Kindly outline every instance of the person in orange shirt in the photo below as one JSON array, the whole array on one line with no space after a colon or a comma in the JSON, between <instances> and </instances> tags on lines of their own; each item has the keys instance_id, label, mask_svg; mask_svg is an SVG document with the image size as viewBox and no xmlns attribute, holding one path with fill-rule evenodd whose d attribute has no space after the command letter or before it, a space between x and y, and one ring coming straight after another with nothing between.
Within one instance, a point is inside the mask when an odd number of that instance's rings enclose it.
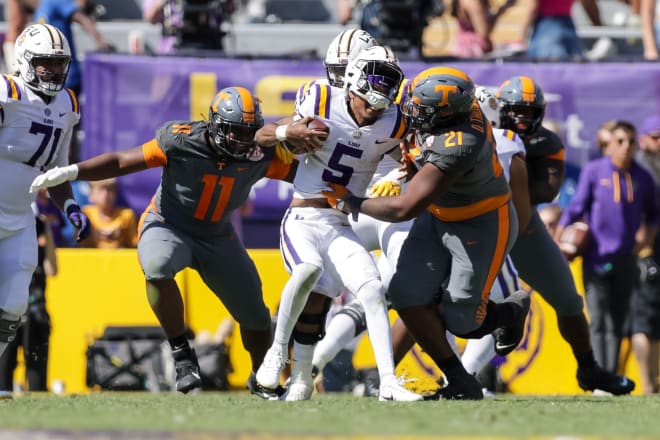
<instances>
[{"instance_id":1,"label":"person in orange shirt","mask_svg":"<svg viewBox=\"0 0 660 440\"><path fill-rule=\"evenodd\" d=\"M83 211L88 217L93 227L92 235L80 244L86 247L93 247L105 249L137 247L137 224L134 212L129 208L116 206L117 196L117 182L115 178L111 178L90 183L90 192L89 199L92 204L82 207Z\"/></svg>"}]
</instances>

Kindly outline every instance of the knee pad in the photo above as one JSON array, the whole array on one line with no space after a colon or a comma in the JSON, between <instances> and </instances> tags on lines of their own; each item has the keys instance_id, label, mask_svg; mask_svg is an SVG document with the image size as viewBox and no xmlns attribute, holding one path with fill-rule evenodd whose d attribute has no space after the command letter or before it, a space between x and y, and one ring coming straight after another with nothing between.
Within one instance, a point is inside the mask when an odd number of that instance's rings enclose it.
<instances>
[{"instance_id":1,"label":"knee pad","mask_svg":"<svg viewBox=\"0 0 660 440\"><path fill-rule=\"evenodd\" d=\"M353 301L345 306L336 314L338 315L342 314L347 316L354 321L355 325L355 336L359 335L367 329L365 315L364 310L361 305L359 301Z\"/></svg>"},{"instance_id":2,"label":"knee pad","mask_svg":"<svg viewBox=\"0 0 660 440\"><path fill-rule=\"evenodd\" d=\"M5 342L7 343L15 341L16 334L21 324L20 316L15 315L4 311L5 310L0 309L0 342Z\"/></svg>"},{"instance_id":3,"label":"knee pad","mask_svg":"<svg viewBox=\"0 0 660 440\"><path fill-rule=\"evenodd\" d=\"M325 323L328 311L330 307L330 299L329 297L325 304L323 312L318 314L314 313L302 313L298 318L297 323L307 324L315 327L315 329L310 331L302 331L294 328L292 335L294 341L304 345L311 345L315 344L325 336Z\"/></svg>"}]
</instances>

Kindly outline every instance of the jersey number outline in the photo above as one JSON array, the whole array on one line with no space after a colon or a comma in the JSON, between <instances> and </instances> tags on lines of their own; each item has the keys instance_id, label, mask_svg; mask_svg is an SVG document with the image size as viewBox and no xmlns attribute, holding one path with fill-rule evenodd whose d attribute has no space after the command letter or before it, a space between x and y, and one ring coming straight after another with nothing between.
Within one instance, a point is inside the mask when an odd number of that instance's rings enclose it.
<instances>
[{"instance_id":1,"label":"jersey number outline","mask_svg":"<svg viewBox=\"0 0 660 440\"><path fill-rule=\"evenodd\" d=\"M341 143L337 143L335 148L328 162L328 169L324 169L322 175L323 181L345 186L349 183L354 171L353 167L339 163L344 155L360 159L363 154L362 150ZM338 176L331 171L335 171L340 173Z\"/></svg>"},{"instance_id":2,"label":"jersey number outline","mask_svg":"<svg viewBox=\"0 0 660 440\"><path fill-rule=\"evenodd\" d=\"M211 201L216 191L216 185L221 188L216 204L210 219L211 222L217 222L221 219L229 200L233 187L235 181L235 177L222 176L219 178L214 174L203 174L202 179L204 186L200 199L194 214L194 218L200 220L204 220L207 216Z\"/></svg>"},{"instance_id":3,"label":"jersey number outline","mask_svg":"<svg viewBox=\"0 0 660 440\"><path fill-rule=\"evenodd\" d=\"M47 159L42 166L46 166L49 165L53 158L59 142L62 131L62 128L55 128L52 126L39 123L33 121L30 127L29 134L43 135L41 143L39 147L29 160L24 163L30 166L34 167L39 158L43 155L49 143L51 143L51 147ZM52 143L50 142L52 137L53 139Z\"/></svg>"}]
</instances>

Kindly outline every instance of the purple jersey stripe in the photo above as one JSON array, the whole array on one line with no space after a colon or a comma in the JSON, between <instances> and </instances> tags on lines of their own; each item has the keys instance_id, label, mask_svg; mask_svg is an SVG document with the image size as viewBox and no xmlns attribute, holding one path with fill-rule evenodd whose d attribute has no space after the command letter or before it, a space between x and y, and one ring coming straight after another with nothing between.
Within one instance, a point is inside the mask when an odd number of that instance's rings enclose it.
<instances>
[{"instance_id":1,"label":"purple jersey stripe","mask_svg":"<svg viewBox=\"0 0 660 440\"><path fill-rule=\"evenodd\" d=\"M290 269L294 266L300 264L302 261L300 257L297 253L294 247L288 234L287 234L285 225L288 217L291 213L291 209L288 209L284 217L282 224L281 230L282 254L286 264Z\"/></svg>"},{"instance_id":2,"label":"purple jersey stripe","mask_svg":"<svg viewBox=\"0 0 660 440\"><path fill-rule=\"evenodd\" d=\"M506 259L505 258L505 263L510 274L513 280L514 286L516 290L516 291L521 289L520 283L519 282L519 278L517 270L513 264L511 259L508 255Z\"/></svg>"},{"instance_id":3,"label":"purple jersey stripe","mask_svg":"<svg viewBox=\"0 0 660 440\"><path fill-rule=\"evenodd\" d=\"M314 84L313 86L316 90L315 97L314 114L318 115L319 113L321 97L321 88L319 84Z\"/></svg>"},{"instance_id":4,"label":"purple jersey stripe","mask_svg":"<svg viewBox=\"0 0 660 440\"><path fill-rule=\"evenodd\" d=\"M497 277L497 281L500 287L500 289L502 293L502 297L505 298L509 297L511 293L509 290L508 285L506 282L504 275L500 272Z\"/></svg>"}]
</instances>

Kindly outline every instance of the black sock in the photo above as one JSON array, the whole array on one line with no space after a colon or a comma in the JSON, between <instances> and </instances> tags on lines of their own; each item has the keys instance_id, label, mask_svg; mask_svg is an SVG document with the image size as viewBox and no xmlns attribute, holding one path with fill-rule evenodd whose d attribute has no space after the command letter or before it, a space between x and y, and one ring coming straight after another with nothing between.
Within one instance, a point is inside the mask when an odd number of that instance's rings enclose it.
<instances>
[{"instance_id":1,"label":"black sock","mask_svg":"<svg viewBox=\"0 0 660 440\"><path fill-rule=\"evenodd\" d=\"M487 306L486 316L482 325L478 328L466 334L456 335L462 338L469 339L478 339L493 332L497 328L510 325L518 315L518 309L516 305L512 303L501 303L497 304L490 300L488 301Z\"/></svg>"},{"instance_id":2,"label":"black sock","mask_svg":"<svg viewBox=\"0 0 660 440\"><path fill-rule=\"evenodd\" d=\"M575 356L578 364L578 369L589 368L594 368L597 364L592 350L590 350L585 353Z\"/></svg>"},{"instance_id":3,"label":"black sock","mask_svg":"<svg viewBox=\"0 0 660 440\"><path fill-rule=\"evenodd\" d=\"M452 355L452 356L439 362L438 366L447 377L455 377L459 376L468 375L467 371L466 371L461 362L456 355Z\"/></svg>"},{"instance_id":4,"label":"black sock","mask_svg":"<svg viewBox=\"0 0 660 440\"><path fill-rule=\"evenodd\" d=\"M179 350L185 348L190 348L188 340L185 334L186 333L183 334L175 337L168 340L172 350Z\"/></svg>"}]
</instances>

